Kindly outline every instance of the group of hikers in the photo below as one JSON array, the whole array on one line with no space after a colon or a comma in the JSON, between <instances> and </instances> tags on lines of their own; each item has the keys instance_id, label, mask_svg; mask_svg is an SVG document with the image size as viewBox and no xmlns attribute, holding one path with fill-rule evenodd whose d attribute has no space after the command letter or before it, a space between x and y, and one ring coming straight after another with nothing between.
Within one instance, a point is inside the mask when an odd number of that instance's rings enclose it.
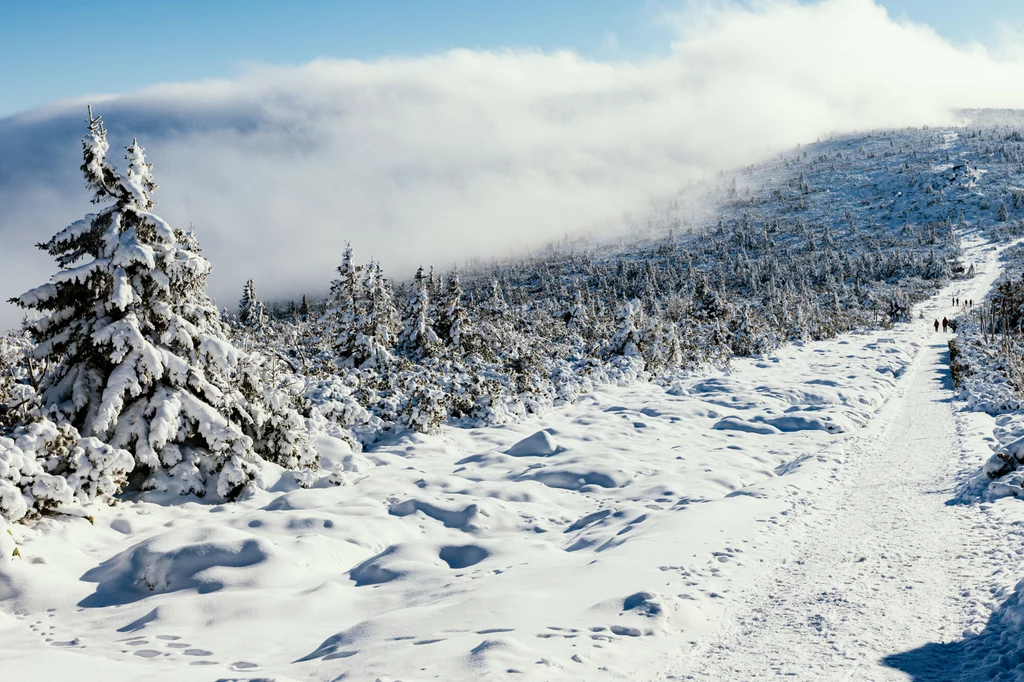
<instances>
[{"instance_id":1,"label":"group of hikers","mask_svg":"<svg viewBox=\"0 0 1024 682\"><path fill-rule=\"evenodd\" d=\"M961 308L966 311L968 309L973 307L973 299L961 299L957 297L953 297L952 300L953 305ZM956 328L956 322L943 316L941 323L942 330L945 334L951 327L954 332ZM939 331L940 322L937 318L934 322L935 333Z\"/></svg>"}]
</instances>

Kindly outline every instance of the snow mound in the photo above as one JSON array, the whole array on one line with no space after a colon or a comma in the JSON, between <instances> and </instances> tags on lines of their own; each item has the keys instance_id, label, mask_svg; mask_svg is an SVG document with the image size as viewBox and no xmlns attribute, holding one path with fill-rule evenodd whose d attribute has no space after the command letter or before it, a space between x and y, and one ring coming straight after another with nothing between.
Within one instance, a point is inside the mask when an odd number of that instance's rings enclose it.
<instances>
[{"instance_id":1,"label":"snow mound","mask_svg":"<svg viewBox=\"0 0 1024 682\"><path fill-rule=\"evenodd\" d=\"M852 431L855 427L851 420L836 414L828 414L816 411L807 411L790 408L785 415L772 417L756 416L747 421L737 416L728 416L715 423L711 428L715 430L730 430L763 435L789 433L798 431L819 430L834 434Z\"/></svg>"},{"instance_id":2,"label":"snow mound","mask_svg":"<svg viewBox=\"0 0 1024 682\"><path fill-rule=\"evenodd\" d=\"M477 515L479 509L476 504L471 504L461 509L447 509L419 499L410 499L393 505L389 508L389 514L400 517L408 516L420 512L429 517L441 522L445 527L466 530L470 530L472 521Z\"/></svg>"},{"instance_id":3,"label":"snow mound","mask_svg":"<svg viewBox=\"0 0 1024 682\"><path fill-rule=\"evenodd\" d=\"M448 570L469 568L480 563L492 555L492 551L477 544L453 545L438 546L430 543L416 542L396 543L351 569L348 574L358 587L379 585L403 578L422 579L426 576L437 573L439 569Z\"/></svg>"},{"instance_id":4,"label":"snow mound","mask_svg":"<svg viewBox=\"0 0 1024 682\"><path fill-rule=\"evenodd\" d=\"M383 584L411 574L419 574L432 567L443 567L444 565L438 554L432 554L421 544L403 544L391 545L380 553L361 563L349 571L349 575L358 587Z\"/></svg>"},{"instance_id":5,"label":"snow mound","mask_svg":"<svg viewBox=\"0 0 1024 682\"><path fill-rule=\"evenodd\" d=\"M819 430L831 433L842 433L854 430L853 424L837 415L806 411L794 411L783 416L775 417L756 417L752 420L769 425L781 432L790 432L810 430Z\"/></svg>"},{"instance_id":6,"label":"snow mound","mask_svg":"<svg viewBox=\"0 0 1024 682\"><path fill-rule=\"evenodd\" d=\"M558 445L550 433L546 430L541 430L526 438L519 441L506 451L506 454L515 457L527 457L531 456L542 457L548 457L562 452L566 449Z\"/></svg>"},{"instance_id":7,"label":"snow mound","mask_svg":"<svg viewBox=\"0 0 1024 682\"><path fill-rule=\"evenodd\" d=\"M750 422L736 416L728 416L715 423L711 428L715 430L730 430L763 435L783 433L780 429L770 424Z\"/></svg>"},{"instance_id":8,"label":"snow mound","mask_svg":"<svg viewBox=\"0 0 1024 682\"><path fill-rule=\"evenodd\" d=\"M553 488L572 490L579 490L586 486L597 486L603 488L619 488L628 484L633 478L624 472L615 470L589 470L575 465L557 466L524 473L518 480L529 480L536 481Z\"/></svg>"},{"instance_id":9,"label":"snow mound","mask_svg":"<svg viewBox=\"0 0 1024 682\"><path fill-rule=\"evenodd\" d=\"M279 553L268 540L237 530L213 527L169 532L142 542L119 554L82 576L83 581L98 583L95 592L80 603L82 607L98 607L131 603L153 595L193 589L199 594L206 594L230 587L245 587L257 582L268 570L266 565Z\"/></svg>"},{"instance_id":10,"label":"snow mound","mask_svg":"<svg viewBox=\"0 0 1024 682\"><path fill-rule=\"evenodd\" d=\"M538 662L534 653L517 640L511 637L506 637L484 639L468 653L470 669L493 670L504 670L507 674L518 675L533 667L534 662Z\"/></svg>"}]
</instances>

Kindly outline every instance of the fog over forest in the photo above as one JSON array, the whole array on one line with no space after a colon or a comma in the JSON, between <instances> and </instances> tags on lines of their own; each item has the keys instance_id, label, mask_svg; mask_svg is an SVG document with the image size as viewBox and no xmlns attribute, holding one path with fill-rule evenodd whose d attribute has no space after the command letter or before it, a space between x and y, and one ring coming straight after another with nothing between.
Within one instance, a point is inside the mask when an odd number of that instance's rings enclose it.
<instances>
[{"instance_id":1,"label":"fog over forest","mask_svg":"<svg viewBox=\"0 0 1024 682\"><path fill-rule=\"evenodd\" d=\"M0 239L9 258L0 276L2 299L39 284L51 261L32 246L89 210L78 170L85 104L91 102L107 123L115 152L137 135L156 171L158 212L179 228L193 223L215 270L210 289L220 305L234 306L246 278L255 277L265 298L324 294L347 240L362 254L380 261L389 276L405 280L420 263L445 269L468 258L515 253L570 234L619 225L626 213L641 217L650 201L673 193L692 179L713 178L720 169L740 166L831 132L957 122L956 107L1021 107L1024 91L1012 87L1019 49L952 46L926 26L896 21L869 0L833 0L808 6L769 1L752 10L692 8L670 17L677 35L669 56L636 62L595 61L570 53L456 51L420 57L365 62L324 60L289 68L253 67L235 79L163 84L138 92L65 101L0 120ZM1 304L0 328L14 326L21 316L12 306ZM108 89L119 91L114 71Z\"/></svg>"}]
</instances>

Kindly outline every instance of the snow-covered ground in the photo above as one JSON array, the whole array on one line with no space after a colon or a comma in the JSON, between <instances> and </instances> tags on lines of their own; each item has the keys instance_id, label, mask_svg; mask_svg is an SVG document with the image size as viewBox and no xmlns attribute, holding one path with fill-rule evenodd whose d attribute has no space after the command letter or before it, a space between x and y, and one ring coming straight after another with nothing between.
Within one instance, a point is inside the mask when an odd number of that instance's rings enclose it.
<instances>
[{"instance_id":1,"label":"snow-covered ground","mask_svg":"<svg viewBox=\"0 0 1024 682\"><path fill-rule=\"evenodd\" d=\"M956 486L975 472L990 453L983 423L954 404L948 368L948 336L928 328L934 319L955 313L950 295L981 300L997 274L996 250L987 250L979 276L968 284L955 285L919 309L925 319L914 325L922 337L921 349L894 393L868 427L844 440L844 459L827 487L809 491L785 534L793 549L779 554L755 577L717 633L705 639L663 679L758 679L780 676L801 680L992 680L992 665L977 667L982 660L999 650L988 643L968 655L969 643L985 630L992 613L1004 600L1024 568L1024 550L1016 549L1022 533L1006 516L1024 518L1012 503L994 511L992 506L959 503Z\"/></svg>"},{"instance_id":2,"label":"snow-covered ground","mask_svg":"<svg viewBox=\"0 0 1024 682\"><path fill-rule=\"evenodd\" d=\"M58 519L13 528L20 555L0 569L0 666L11 679L181 680L186 679L371 680L747 679L785 674L800 679L939 679L968 645L947 645L964 637L1000 637L985 623L1021 573L1015 499L984 506L950 504L956 483L988 457L991 427L982 415L954 413L943 356L947 336L932 330L932 319L950 313L953 294L980 299L997 273L995 251L975 244L966 251L980 276L950 286L920 308L923 319L888 330L787 347L762 360L737 360L730 371L695 377L666 390L651 384L605 388L538 419L507 427L444 430L439 436L408 436L359 455L335 450L327 457L347 469L334 486L299 489L290 475L244 502L222 505L150 498L95 510L94 521Z\"/></svg>"}]
</instances>

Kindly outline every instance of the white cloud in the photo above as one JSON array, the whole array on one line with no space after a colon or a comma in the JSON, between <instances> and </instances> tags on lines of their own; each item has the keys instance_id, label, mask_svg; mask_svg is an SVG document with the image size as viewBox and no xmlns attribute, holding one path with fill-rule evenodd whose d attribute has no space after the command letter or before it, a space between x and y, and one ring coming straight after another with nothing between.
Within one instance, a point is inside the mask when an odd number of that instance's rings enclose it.
<instances>
[{"instance_id":1,"label":"white cloud","mask_svg":"<svg viewBox=\"0 0 1024 682\"><path fill-rule=\"evenodd\" d=\"M194 223L214 267L213 294L231 306L246 278L254 276L261 293L291 295L325 290L346 240L351 240L360 258L378 257L389 272L403 277L420 262L444 268L473 255L500 255L615 219L699 175L753 161L773 151L835 131L949 122L956 107L1022 107L1024 90L1014 87L1024 70L1017 52L1005 48L998 59L979 46L954 48L925 26L896 22L870 0L831 0L811 5L782 2L759 3L753 8L691 6L671 17L680 35L668 57L633 63L594 62L570 53L452 51L438 56L369 62L325 60L294 68L253 68L236 79L162 85L134 94L92 99L121 145L137 134L154 162L160 213L176 224ZM35 255L27 266L33 245L88 210L75 170L84 106L79 100L0 122L0 238L5 266L0 272L0 292L5 298L43 281L51 272ZM0 310L0 328L15 322L18 313Z\"/></svg>"}]
</instances>

